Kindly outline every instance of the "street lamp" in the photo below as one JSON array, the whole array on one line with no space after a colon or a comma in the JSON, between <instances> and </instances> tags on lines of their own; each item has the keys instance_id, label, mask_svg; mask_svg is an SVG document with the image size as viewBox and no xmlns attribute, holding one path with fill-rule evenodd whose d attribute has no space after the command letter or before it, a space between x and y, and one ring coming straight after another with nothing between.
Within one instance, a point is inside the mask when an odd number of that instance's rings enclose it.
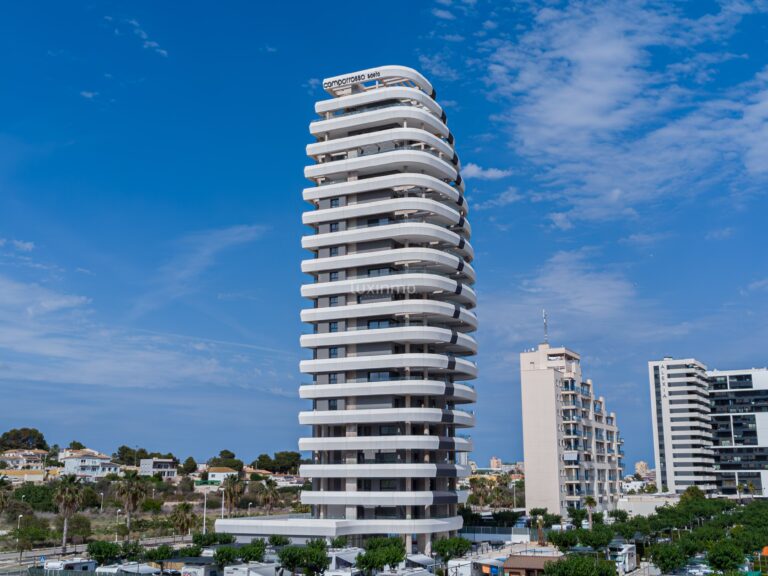
<instances>
[{"instance_id":1,"label":"street lamp","mask_svg":"<svg viewBox=\"0 0 768 576\"><path fill-rule=\"evenodd\" d=\"M203 534L205 535L207 531L207 495L207 491L205 491L204 494L204 501L203 522Z\"/></svg>"},{"instance_id":2,"label":"street lamp","mask_svg":"<svg viewBox=\"0 0 768 576\"><path fill-rule=\"evenodd\" d=\"M17 539L16 537L17 546L19 550L19 564L21 568L22 556L22 550L20 542L20 527L21 521L23 517L23 513L18 515L17 528Z\"/></svg>"},{"instance_id":3,"label":"street lamp","mask_svg":"<svg viewBox=\"0 0 768 576\"><path fill-rule=\"evenodd\" d=\"M248 516L250 516L250 511L253 504L254 503L250 502L248 504L248 512L247 510Z\"/></svg>"},{"instance_id":4,"label":"street lamp","mask_svg":"<svg viewBox=\"0 0 768 576\"><path fill-rule=\"evenodd\" d=\"M221 497L221 519L224 519L224 510L225 496L223 491L222 490Z\"/></svg>"},{"instance_id":5,"label":"street lamp","mask_svg":"<svg viewBox=\"0 0 768 576\"><path fill-rule=\"evenodd\" d=\"M100 514L103 513L104 497L104 492L100 492Z\"/></svg>"},{"instance_id":6,"label":"street lamp","mask_svg":"<svg viewBox=\"0 0 768 576\"><path fill-rule=\"evenodd\" d=\"M115 536L115 541L117 544L118 540L118 536L119 520L119 516L122 510L118 508L116 511L116 515Z\"/></svg>"}]
</instances>

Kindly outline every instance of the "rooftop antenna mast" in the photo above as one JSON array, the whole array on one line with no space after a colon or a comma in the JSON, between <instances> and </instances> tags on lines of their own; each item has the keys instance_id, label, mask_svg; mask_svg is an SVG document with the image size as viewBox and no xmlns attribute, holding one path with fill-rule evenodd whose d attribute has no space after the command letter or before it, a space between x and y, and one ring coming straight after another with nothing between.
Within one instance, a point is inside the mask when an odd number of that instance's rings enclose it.
<instances>
[{"instance_id":1,"label":"rooftop antenna mast","mask_svg":"<svg viewBox=\"0 0 768 576\"><path fill-rule=\"evenodd\" d=\"M544 344L548 343L548 321L547 314L545 309L542 309L543 326L544 330Z\"/></svg>"}]
</instances>

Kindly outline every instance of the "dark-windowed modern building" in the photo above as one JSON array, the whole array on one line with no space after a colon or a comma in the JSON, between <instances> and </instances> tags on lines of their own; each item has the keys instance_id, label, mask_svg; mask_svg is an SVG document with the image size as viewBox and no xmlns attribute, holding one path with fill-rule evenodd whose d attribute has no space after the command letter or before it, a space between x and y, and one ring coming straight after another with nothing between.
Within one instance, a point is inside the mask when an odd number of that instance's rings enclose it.
<instances>
[{"instance_id":1,"label":"dark-windowed modern building","mask_svg":"<svg viewBox=\"0 0 768 576\"><path fill-rule=\"evenodd\" d=\"M693 484L708 493L731 495L748 492L760 496L768 496L768 372L767 368L722 371L710 370L702 363L694 359L665 359L649 363L649 372L657 482L661 491L680 493Z\"/></svg>"}]
</instances>

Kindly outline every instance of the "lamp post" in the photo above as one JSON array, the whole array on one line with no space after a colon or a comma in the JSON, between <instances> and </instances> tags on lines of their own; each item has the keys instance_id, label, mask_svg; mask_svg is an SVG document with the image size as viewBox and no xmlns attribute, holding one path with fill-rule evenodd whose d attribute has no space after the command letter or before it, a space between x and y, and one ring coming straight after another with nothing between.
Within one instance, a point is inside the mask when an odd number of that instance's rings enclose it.
<instances>
[{"instance_id":1,"label":"lamp post","mask_svg":"<svg viewBox=\"0 0 768 576\"><path fill-rule=\"evenodd\" d=\"M207 491L205 491L204 494L204 500L203 521L203 534L205 535L207 531L207 495Z\"/></svg>"},{"instance_id":2,"label":"lamp post","mask_svg":"<svg viewBox=\"0 0 768 576\"><path fill-rule=\"evenodd\" d=\"M115 543L119 542L118 541L118 536L119 520L119 516L122 510L118 508L116 511L116 515L115 536Z\"/></svg>"},{"instance_id":3,"label":"lamp post","mask_svg":"<svg viewBox=\"0 0 768 576\"><path fill-rule=\"evenodd\" d=\"M253 504L254 503L250 502L248 504L248 508L247 513L249 517L250 515L250 511Z\"/></svg>"},{"instance_id":4,"label":"lamp post","mask_svg":"<svg viewBox=\"0 0 768 576\"><path fill-rule=\"evenodd\" d=\"M23 517L23 513L18 515L17 524L17 539L16 537L17 546L19 550L19 564L21 567L22 557L22 549L20 541L20 527L21 521Z\"/></svg>"},{"instance_id":5,"label":"lamp post","mask_svg":"<svg viewBox=\"0 0 768 576\"><path fill-rule=\"evenodd\" d=\"M221 497L221 519L224 519L224 508L225 496L223 491L222 490Z\"/></svg>"},{"instance_id":6,"label":"lamp post","mask_svg":"<svg viewBox=\"0 0 768 576\"><path fill-rule=\"evenodd\" d=\"M104 498L104 492L100 492L100 514L104 513L103 512Z\"/></svg>"}]
</instances>

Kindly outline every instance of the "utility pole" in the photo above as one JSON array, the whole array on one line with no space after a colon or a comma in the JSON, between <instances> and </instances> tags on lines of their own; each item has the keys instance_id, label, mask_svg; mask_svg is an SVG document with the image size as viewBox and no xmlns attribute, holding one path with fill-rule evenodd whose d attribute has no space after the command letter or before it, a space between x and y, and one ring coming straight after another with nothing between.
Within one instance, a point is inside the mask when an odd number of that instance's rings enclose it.
<instances>
[{"instance_id":1,"label":"utility pole","mask_svg":"<svg viewBox=\"0 0 768 576\"><path fill-rule=\"evenodd\" d=\"M203 522L203 532L204 536L207 532L207 493L208 495L207 489L204 493L204 501Z\"/></svg>"}]
</instances>

